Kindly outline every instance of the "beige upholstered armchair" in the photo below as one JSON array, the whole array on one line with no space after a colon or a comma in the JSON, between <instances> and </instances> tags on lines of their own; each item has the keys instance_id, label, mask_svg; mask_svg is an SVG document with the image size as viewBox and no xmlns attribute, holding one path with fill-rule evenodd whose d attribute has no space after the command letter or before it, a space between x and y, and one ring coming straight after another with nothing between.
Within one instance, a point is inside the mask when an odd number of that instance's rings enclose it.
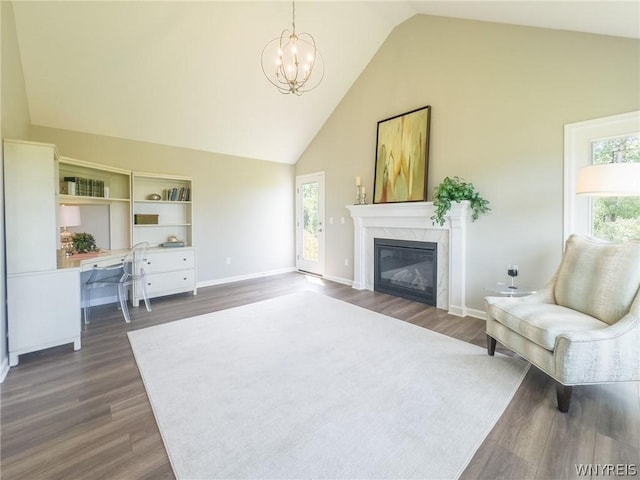
<instances>
[{"instance_id":1,"label":"beige upholstered armchair","mask_svg":"<svg viewBox=\"0 0 640 480\"><path fill-rule=\"evenodd\" d=\"M540 291L530 296L516 298L486 297L487 323L486 327L488 354L494 354L497 341L518 354L549 375L557 381L558 409L563 412L568 412L573 385L617 382L640 381L640 239L621 244L608 243L587 235L572 235L567 241L560 266L550 282Z\"/></svg>"}]
</instances>

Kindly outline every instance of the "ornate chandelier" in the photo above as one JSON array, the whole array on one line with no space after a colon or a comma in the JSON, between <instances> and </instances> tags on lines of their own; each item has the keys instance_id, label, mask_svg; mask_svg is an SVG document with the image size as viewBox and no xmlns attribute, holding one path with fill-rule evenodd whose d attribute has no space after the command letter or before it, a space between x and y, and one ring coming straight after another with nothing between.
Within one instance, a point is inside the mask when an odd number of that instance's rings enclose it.
<instances>
[{"instance_id":1,"label":"ornate chandelier","mask_svg":"<svg viewBox=\"0 0 640 480\"><path fill-rule=\"evenodd\" d=\"M292 93L298 95L315 89L320 83L324 75L324 67L322 58L316 47L314 37L307 33L296 33L295 26L295 1L292 1L292 30L284 29L280 36L267 43L262 52L261 59L262 70L267 79L283 94L288 94Z\"/></svg>"}]
</instances>

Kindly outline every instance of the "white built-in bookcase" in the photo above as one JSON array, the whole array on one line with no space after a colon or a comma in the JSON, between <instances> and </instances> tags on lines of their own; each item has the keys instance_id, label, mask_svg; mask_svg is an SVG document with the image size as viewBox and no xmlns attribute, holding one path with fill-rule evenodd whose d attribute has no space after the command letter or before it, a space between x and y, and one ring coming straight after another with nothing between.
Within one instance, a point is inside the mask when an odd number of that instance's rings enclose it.
<instances>
[{"instance_id":1,"label":"white built-in bookcase","mask_svg":"<svg viewBox=\"0 0 640 480\"><path fill-rule=\"evenodd\" d=\"M141 242L148 242L153 246L158 246L167 241L172 236L185 243L185 246L191 246L193 237L192 226L192 179L188 177L172 175L163 175L151 173L133 172L132 176L133 194L132 210L133 230L133 244ZM157 223L143 223L135 219L140 215L148 215L157 216ZM156 196L160 196L159 200L155 200Z\"/></svg>"}]
</instances>

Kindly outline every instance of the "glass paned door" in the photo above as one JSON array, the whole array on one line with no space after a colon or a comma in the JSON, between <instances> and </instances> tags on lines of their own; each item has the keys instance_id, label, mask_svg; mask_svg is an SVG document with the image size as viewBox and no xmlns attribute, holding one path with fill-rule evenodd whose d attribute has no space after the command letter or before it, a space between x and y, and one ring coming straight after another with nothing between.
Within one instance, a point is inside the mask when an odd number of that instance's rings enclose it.
<instances>
[{"instance_id":1,"label":"glass paned door","mask_svg":"<svg viewBox=\"0 0 640 480\"><path fill-rule=\"evenodd\" d=\"M302 185L302 216L303 226L302 233L303 237L302 256L303 260L318 261L319 234L318 209L319 205L318 198L318 182L308 183Z\"/></svg>"},{"instance_id":2,"label":"glass paned door","mask_svg":"<svg viewBox=\"0 0 640 480\"><path fill-rule=\"evenodd\" d=\"M297 269L322 276L324 269L324 173L318 173L297 177L296 196L296 205L297 217L296 222L297 252Z\"/></svg>"}]
</instances>

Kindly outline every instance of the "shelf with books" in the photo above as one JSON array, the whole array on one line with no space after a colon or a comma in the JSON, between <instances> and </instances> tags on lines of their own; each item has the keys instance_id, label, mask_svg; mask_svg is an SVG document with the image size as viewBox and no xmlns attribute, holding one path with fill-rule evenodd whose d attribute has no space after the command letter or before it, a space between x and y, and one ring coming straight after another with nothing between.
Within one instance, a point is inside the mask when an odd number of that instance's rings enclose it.
<instances>
[{"instance_id":1,"label":"shelf with books","mask_svg":"<svg viewBox=\"0 0 640 480\"><path fill-rule=\"evenodd\" d=\"M130 200L131 172L126 170L92 163L66 157L59 157L59 194L75 197L82 197Z\"/></svg>"},{"instance_id":2,"label":"shelf with books","mask_svg":"<svg viewBox=\"0 0 640 480\"><path fill-rule=\"evenodd\" d=\"M80 205L80 215L82 219L82 225L68 229L73 232L89 231L95 236L100 248L111 249L121 249L130 248L132 239L131 230L131 172L123 169L60 156L58 164L58 205Z\"/></svg>"},{"instance_id":3,"label":"shelf with books","mask_svg":"<svg viewBox=\"0 0 640 480\"><path fill-rule=\"evenodd\" d=\"M133 227L133 244L144 241L148 242L153 246L158 246L166 242L169 237L174 237L181 241L184 241L186 246L192 246L192 179L188 177L172 175L165 175L153 173L133 172L132 177L132 212L134 220ZM137 216L150 216L155 218L152 224L144 223L135 221Z\"/></svg>"}]
</instances>

